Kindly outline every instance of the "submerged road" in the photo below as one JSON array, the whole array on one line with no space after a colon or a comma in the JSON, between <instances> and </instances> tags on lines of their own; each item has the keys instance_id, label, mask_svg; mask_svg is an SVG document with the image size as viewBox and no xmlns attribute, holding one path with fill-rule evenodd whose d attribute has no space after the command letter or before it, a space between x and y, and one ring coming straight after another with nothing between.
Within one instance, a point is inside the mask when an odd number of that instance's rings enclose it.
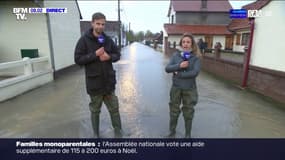
<instances>
[{"instance_id":1,"label":"submerged road","mask_svg":"<svg viewBox=\"0 0 285 160\"><path fill-rule=\"evenodd\" d=\"M90 119L90 114L88 106L89 100L85 87L84 72L83 68L79 68L63 74L53 82L14 98L4 102L0 103L0 138L90 138L93 136ZM192 134L193 138L285 138L285 111L273 102L259 95L245 90L241 90L226 82L218 79L202 71L197 78L199 97L199 101L195 108L195 114L193 122ZM122 49L122 57L120 61L114 64L117 74L117 84L116 93L119 98L121 118L124 132L126 138L161 138L168 134L169 108L168 109L169 96L169 92L171 85L171 74L168 74L163 70L169 59L162 54L149 47L139 43L134 43ZM108 113L106 107L102 107L100 134L105 138L109 138L113 137L113 131ZM177 137L184 137L184 122L181 114L177 128Z\"/></svg>"}]
</instances>

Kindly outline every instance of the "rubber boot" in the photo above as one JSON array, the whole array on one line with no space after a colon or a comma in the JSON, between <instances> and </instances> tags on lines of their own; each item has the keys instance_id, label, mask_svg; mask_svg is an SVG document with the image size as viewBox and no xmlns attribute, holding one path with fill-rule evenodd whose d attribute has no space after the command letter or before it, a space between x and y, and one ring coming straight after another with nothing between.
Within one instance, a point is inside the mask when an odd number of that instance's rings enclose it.
<instances>
[{"instance_id":1,"label":"rubber boot","mask_svg":"<svg viewBox=\"0 0 285 160\"><path fill-rule=\"evenodd\" d=\"M106 95L104 98L104 102L106 105L109 111L113 128L114 128L114 137L116 138L120 138L122 137L121 124L121 120L119 112L119 104L117 96L116 97L114 93L109 94L111 95Z\"/></svg>"},{"instance_id":2,"label":"rubber boot","mask_svg":"<svg viewBox=\"0 0 285 160\"><path fill-rule=\"evenodd\" d=\"M120 114L118 112L116 113L112 113L111 115L111 119L112 125L114 129L114 132L115 138L120 138L122 137L121 124Z\"/></svg>"},{"instance_id":3,"label":"rubber boot","mask_svg":"<svg viewBox=\"0 0 285 160\"><path fill-rule=\"evenodd\" d=\"M194 114L194 110L193 107L183 107L182 110L183 110L183 114L185 126L185 138L191 138L191 136L192 122Z\"/></svg>"},{"instance_id":4,"label":"rubber boot","mask_svg":"<svg viewBox=\"0 0 285 160\"><path fill-rule=\"evenodd\" d=\"M174 115L170 116L169 127L170 132L168 136L166 137L171 138L175 138L176 132L176 128L178 120L178 116L172 116Z\"/></svg>"},{"instance_id":5,"label":"rubber boot","mask_svg":"<svg viewBox=\"0 0 285 160\"><path fill-rule=\"evenodd\" d=\"M191 138L191 134L192 124L192 120L188 118L189 119L185 119L185 138Z\"/></svg>"},{"instance_id":6,"label":"rubber boot","mask_svg":"<svg viewBox=\"0 0 285 160\"><path fill-rule=\"evenodd\" d=\"M117 138L122 138L122 130L120 129L115 129L114 133L114 137Z\"/></svg>"},{"instance_id":7,"label":"rubber boot","mask_svg":"<svg viewBox=\"0 0 285 160\"><path fill-rule=\"evenodd\" d=\"M100 138L99 133L99 127L100 121L99 123L100 119L99 115L91 114L91 120L94 133L94 138Z\"/></svg>"}]
</instances>

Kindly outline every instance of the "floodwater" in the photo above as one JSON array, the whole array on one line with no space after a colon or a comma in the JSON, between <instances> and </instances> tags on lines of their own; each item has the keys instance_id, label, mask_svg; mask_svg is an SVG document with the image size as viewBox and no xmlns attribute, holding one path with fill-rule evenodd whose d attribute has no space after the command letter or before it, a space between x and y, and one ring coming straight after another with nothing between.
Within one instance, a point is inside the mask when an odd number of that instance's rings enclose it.
<instances>
[{"instance_id":1,"label":"floodwater","mask_svg":"<svg viewBox=\"0 0 285 160\"><path fill-rule=\"evenodd\" d=\"M92 131L90 119L90 114L88 106L89 100L85 87L84 72L83 68L64 73L53 82L4 102L0 103L0 138L92 138ZM264 97L246 90L242 90L205 72L201 72L197 79L199 97L199 101L195 108L195 114L193 122L192 134L193 138L285 138L285 110L278 104ZM168 106L171 83L171 74L168 74L163 70L169 59L161 53L140 43L134 43L122 49L122 57L120 61L114 64L117 74L117 84L116 93L119 98L121 119L125 138L162 138L168 134L169 109ZM102 106L100 135L104 138L113 138L113 132L107 108ZM184 137L184 121L181 114L177 128L177 137Z\"/></svg>"}]
</instances>

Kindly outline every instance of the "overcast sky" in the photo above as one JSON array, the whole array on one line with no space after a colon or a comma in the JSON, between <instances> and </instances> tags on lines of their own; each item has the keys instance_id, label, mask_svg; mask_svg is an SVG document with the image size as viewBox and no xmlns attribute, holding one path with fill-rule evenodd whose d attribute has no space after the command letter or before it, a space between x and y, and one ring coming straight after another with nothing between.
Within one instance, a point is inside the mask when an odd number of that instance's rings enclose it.
<instances>
[{"instance_id":1,"label":"overcast sky","mask_svg":"<svg viewBox=\"0 0 285 160\"><path fill-rule=\"evenodd\" d=\"M135 32L141 31L145 31L149 30L154 33L161 31L164 23L168 23L168 19L167 15L170 2L167 0L153 1L147 0L149 1L135 0L122 0L120 4L121 12L120 11L122 23L128 26L130 22L130 28ZM118 20L118 14L117 10L118 6L118 0L102 1L84 1L78 0L80 10L84 20L90 20L93 13L97 12L101 12L105 14L108 21L109 20L114 21ZM255 0L247 0L243 1L239 0L234 0L229 2L232 4L233 8L237 9L246 4L253 2Z\"/></svg>"}]
</instances>

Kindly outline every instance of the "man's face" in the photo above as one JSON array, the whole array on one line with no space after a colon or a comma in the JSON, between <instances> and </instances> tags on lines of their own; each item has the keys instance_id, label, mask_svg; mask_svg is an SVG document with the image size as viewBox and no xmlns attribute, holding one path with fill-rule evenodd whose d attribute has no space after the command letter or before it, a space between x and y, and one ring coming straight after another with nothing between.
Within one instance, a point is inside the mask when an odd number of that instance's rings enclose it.
<instances>
[{"instance_id":1,"label":"man's face","mask_svg":"<svg viewBox=\"0 0 285 160\"><path fill-rule=\"evenodd\" d=\"M96 19L98 20L94 20L92 23L93 30L99 35L104 31L105 23L105 19Z\"/></svg>"}]
</instances>

